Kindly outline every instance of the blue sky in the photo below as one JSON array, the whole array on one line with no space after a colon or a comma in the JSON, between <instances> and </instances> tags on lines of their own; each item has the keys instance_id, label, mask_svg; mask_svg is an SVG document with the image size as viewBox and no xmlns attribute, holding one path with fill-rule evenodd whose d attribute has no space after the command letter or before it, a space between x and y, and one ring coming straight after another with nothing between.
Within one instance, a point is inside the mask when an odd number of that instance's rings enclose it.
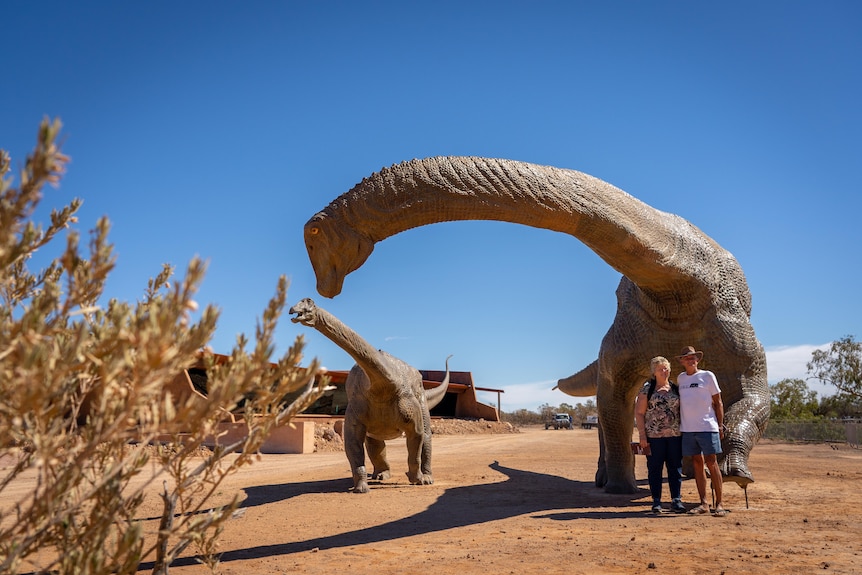
<instances>
[{"instance_id":1,"label":"blue sky","mask_svg":"<svg viewBox=\"0 0 862 575\"><path fill-rule=\"evenodd\" d=\"M862 336L859 217L862 116L862 2L848 1L675 2L245 2L7 2L1 3L0 144L20 167L43 116L64 121L64 151L73 158L61 190L48 192L46 208L81 197L80 230L90 230L101 215L109 217L119 265L108 281L108 296L135 301L165 262L182 271L196 254L210 263L198 300L223 311L212 348L226 354L240 332L250 336L282 273L290 279L289 303L310 296L371 342L419 368L440 369L450 353L452 369L472 371L476 385L503 389L503 410L583 402L550 388L596 358L601 339L613 321L619 275L574 237L496 222L458 222L415 229L380 242L364 267L347 277L342 294L330 301L317 294L301 231L308 218L366 176L396 162L437 155L468 155L505 158L579 170L608 181L654 207L687 218L737 257L753 291L753 325L767 352L770 382L804 376L811 351L845 335ZM353 360L321 335L284 318L279 329L279 353L303 334L308 357L319 357L330 369L349 369ZM832 389L809 383L820 394Z\"/></svg>"}]
</instances>

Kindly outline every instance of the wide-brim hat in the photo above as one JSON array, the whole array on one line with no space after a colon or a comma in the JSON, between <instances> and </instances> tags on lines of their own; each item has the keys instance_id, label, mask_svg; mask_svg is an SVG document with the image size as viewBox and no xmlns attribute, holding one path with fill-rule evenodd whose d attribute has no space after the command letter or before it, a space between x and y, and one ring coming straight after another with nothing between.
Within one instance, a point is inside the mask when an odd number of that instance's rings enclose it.
<instances>
[{"instance_id":1,"label":"wide-brim hat","mask_svg":"<svg viewBox=\"0 0 862 575\"><path fill-rule=\"evenodd\" d=\"M703 357L703 352L695 350L694 346L686 346L682 351L677 357L677 359L681 359L686 356L691 355L696 355L699 362Z\"/></svg>"}]
</instances>

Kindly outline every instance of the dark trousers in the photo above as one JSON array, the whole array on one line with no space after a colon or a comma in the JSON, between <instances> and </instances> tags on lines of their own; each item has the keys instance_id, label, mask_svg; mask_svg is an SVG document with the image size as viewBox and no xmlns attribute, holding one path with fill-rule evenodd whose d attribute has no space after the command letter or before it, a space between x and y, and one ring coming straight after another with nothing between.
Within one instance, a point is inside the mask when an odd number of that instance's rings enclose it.
<instances>
[{"instance_id":1,"label":"dark trousers","mask_svg":"<svg viewBox=\"0 0 862 575\"><path fill-rule=\"evenodd\" d=\"M662 476L663 466L667 468L668 483L671 499L680 498L681 491L682 442L681 436L676 437L658 438L648 438L651 454L647 456L648 480L651 494L654 502L660 502L662 491Z\"/></svg>"}]
</instances>

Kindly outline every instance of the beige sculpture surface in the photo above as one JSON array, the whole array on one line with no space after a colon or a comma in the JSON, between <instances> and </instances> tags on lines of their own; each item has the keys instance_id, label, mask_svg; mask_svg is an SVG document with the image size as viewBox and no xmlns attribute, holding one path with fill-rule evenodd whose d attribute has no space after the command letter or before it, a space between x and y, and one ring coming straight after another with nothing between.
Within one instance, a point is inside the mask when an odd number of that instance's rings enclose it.
<instances>
[{"instance_id":1,"label":"beige sculpture surface","mask_svg":"<svg viewBox=\"0 0 862 575\"><path fill-rule=\"evenodd\" d=\"M636 492L630 444L634 417L634 400L639 387L648 377L648 359L657 355L672 355L688 344L708 352L706 367L715 373L722 388L728 430L721 462L723 473L743 484L752 480L747 461L768 420L770 404L764 351L750 322L751 298L746 279L736 259L698 228L681 217L655 209L606 182L577 171L507 160L468 157L436 157L397 164L370 175L312 217L304 227L305 241L321 295L332 298L341 292L345 277L368 260L376 242L417 226L456 220L492 220L517 223L564 233L579 239L623 276L617 289L618 310L613 323L600 344L597 360L573 375L559 380L558 389L572 396L597 396L601 445L595 483L610 492Z\"/></svg>"},{"instance_id":2,"label":"beige sculpture surface","mask_svg":"<svg viewBox=\"0 0 862 575\"><path fill-rule=\"evenodd\" d=\"M354 331L329 312L319 307L308 297L290 308L291 321L316 329L353 357L357 364L350 370L345 384L348 400L344 422L344 440L345 452L351 467L354 493L367 493L369 489L365 464L366 450L373 465L372 479L381 481L391 478L390 465L387 458L385 441L405 436L408 449L408 478L411 484L427 485L433 483L431 464L432 442L430 411L445 397L449 384L448 357L443 382L436 388L425 390L420 372L405 362L372 346Z\"/></svg>"}]
</instances>

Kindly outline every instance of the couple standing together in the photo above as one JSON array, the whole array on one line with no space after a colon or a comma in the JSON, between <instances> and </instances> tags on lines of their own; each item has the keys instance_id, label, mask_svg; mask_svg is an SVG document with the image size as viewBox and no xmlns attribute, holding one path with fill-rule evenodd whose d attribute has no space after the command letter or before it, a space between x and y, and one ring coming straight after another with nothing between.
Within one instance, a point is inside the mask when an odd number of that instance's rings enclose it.
<instances>
[{"instance_id":1,"label":"couple standing together","mask_svg":"<svg viewBox=\"0 0 862 575\"><path fill-rule=\"evenodd\" d=\"M682 514L687 511L681 500L681 469L683 456L692 456L695 479L700 501L698 506L688 511L689 514L705 514L711 512L706 497L706 467L709 471L715 498L713 516L724 517L728 513L722 506L722 477L716 457L722 452L721 440L724 436L724 410L717 379L712 371L698 369L698 363L703 357L703 353L688 345L677 358L686 370L678 375L676 386L670 382L670 362L662 356L653 358L650 365L653 376L642 388L637 397L635 410L640 447L649 449L647 457L648 480L653 502L652 512L661 512L662 470L666 465L671 499L671 511Z\"/></svg>"}]
</instances>

